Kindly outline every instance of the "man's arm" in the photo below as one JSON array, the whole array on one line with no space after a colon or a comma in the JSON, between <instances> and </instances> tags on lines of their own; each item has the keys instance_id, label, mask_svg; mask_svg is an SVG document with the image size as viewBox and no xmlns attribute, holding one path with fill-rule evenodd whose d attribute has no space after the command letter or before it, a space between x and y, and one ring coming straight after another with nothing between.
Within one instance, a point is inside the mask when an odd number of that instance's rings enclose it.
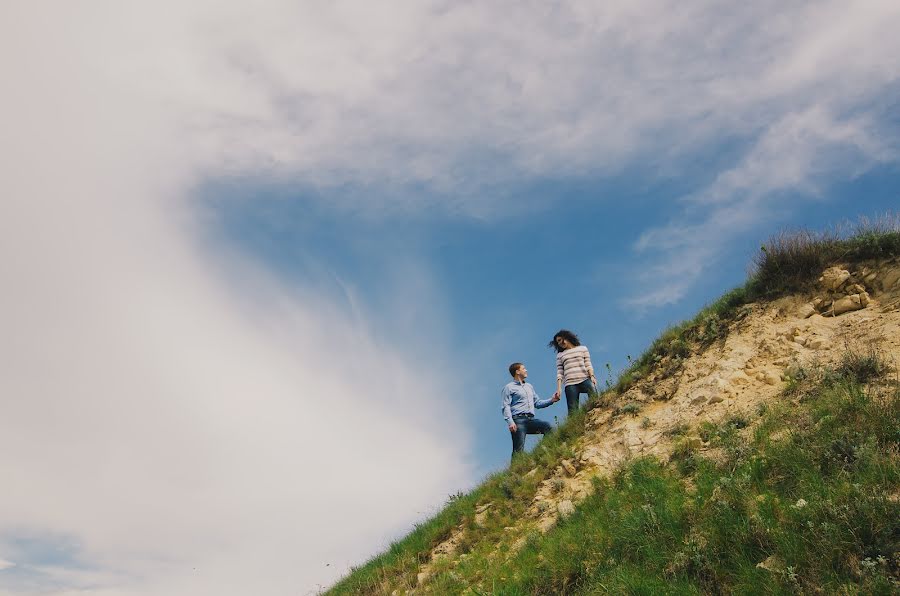
<instances>
[{"instance_id":1,"label":"man's arm","mask_svg":"<svg viewBox=\"0 0 900 596\"><path fill-rule=\"evenodd\" d=\"M554 394L554 396L548 399L544 400L540 400L532 385L532 390L534 397L534 408L538 409L547 407L560 400L559 394Z\"/></svg>"},{"instance_id":2,"label":"man's arm","mask_svg":"<svg viewBox=\"0 0 900 596\"><path fill-rule=\"evenodd\" d=\"M507 425L511 431L515 432L516 426L513 421L510 408L511 402L511 396L507 385L501 390L502 404L502 414L507 423Z\"/></svg>"}]
</instances>

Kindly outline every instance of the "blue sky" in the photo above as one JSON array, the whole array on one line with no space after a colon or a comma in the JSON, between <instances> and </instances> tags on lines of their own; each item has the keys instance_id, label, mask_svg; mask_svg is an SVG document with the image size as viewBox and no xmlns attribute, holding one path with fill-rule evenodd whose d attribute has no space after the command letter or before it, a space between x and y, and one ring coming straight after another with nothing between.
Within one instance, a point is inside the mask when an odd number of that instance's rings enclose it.
<instances>
[{"instance_id":1,"label":"blue sky","mask_svg":"<svg viewBox=\"0 0 900 596\"><path fill-rule=\"evenodd\" d=\"M524 360L541 395L554 390L553 353L544 346L560 326L578 331L597 363L619 370L661 332L742 281L759 243L781 228L827 226L896 209L900 161L900 5L892 1L760 2L733 7L707 1L395 3L197 0L135 4L98 0L53 5L15 0L0 7L4 91L0 219L0 327L11 341L0 343L0 466L6 477L0 511L0 595L62 593L95 595L314 593L440 508L450 494L470 488L509 460L510 443L498 410L508 363ZM545 416L562 418L564 407L556 404Z\"/></svg>"},{"instance_id":2,"label":"blue sky","mask_svg":"<svg viewBox=\"0 0 900 596\"><path fill-rule=\"evenodd\" d=\"M707 182L696 175L652 182L652 172L634 171L613 180L536 180L515 190L515 200L528 204L533 197L553 196L553 205L545 209L518 209L513 202L507 212L492 220L462 216L403 214L375 221L349 213L310 213L311 200L291 185L273 187L262 181L217 181L201 191L215 216L210 226L216 242L232 244L291 283L306 284L312 280L330 287L336 302L347 301L347 287L379 315L373 320L375 336L389 343L393 334L409 335L409 327L428 326L430 304L416 305L413 312L392 312L389 285L396 259L415 258L428 270L441 300L441 315L452 323L437 340L449 344L451 360L433 371L422 370L423 391L438 391L448 373L461 374L461 393L441 396L443 403L433 414L437 423L445 406L463 412L462 424L472 431L442 427L441 433L449 441L468 440L480 476L505 467L511 442L499 412L499 389L508 381L507 364L522 359L529 367L531 381L543 397L555 390L555 353L545 345L559 327L574 329L591 349L600 380L609 378L608 362L614 375L627 365L627 356L637 357L663 329L692 315L729 289L744 282L761 243L779 231L800 228L823 230L892 212L900 204L898 168L889 165L834 184L814 198L797 193L772 206L757 221L738 231L704 266L703 276L668 304L635 307L630 301L640 293L635 274L646 262L634 247L644 232L662 226L678 214L678 197ZM538 413L550 420L566 418L564 404ZM417 349L428 350L426 334ZM339 391L322 399L341 399Z\"/></svg>"}]
</instances>

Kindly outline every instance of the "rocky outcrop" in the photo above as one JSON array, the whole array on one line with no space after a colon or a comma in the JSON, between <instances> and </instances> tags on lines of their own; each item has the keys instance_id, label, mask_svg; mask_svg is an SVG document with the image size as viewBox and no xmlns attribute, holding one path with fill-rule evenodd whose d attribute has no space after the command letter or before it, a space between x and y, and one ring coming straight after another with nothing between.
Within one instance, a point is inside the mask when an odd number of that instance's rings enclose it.
<instances>
[{"instance_id":1,"label":"rocky outcrop","mask_svg":"<svg viewBox=\"0 0 900 596\"><path fill-rule=\"evenodd\" d=\"M827 317L835 317L847 313L867 308L872 301L870 291L891 292L900 289L900 265L895 260L885 263L873 263L853 268L845 266L836 266L827 268L818 279L819 293L810 302L803 305L797 313L804 318L808 318L817 313Z\"/></svg>"}]
</instances>

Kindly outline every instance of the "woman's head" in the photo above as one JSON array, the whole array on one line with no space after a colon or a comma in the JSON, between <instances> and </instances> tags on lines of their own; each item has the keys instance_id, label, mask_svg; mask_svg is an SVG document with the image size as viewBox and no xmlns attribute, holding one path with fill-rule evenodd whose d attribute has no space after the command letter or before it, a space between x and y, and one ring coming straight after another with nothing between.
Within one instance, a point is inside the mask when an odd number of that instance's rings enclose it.
<instances>
[{"instance_id":1,"label":"woman's head","mask_svg":"<svg viewBox=\"0 0 900 596\"><path fill-rule=\"evenodd\" d=\"M554 336L547 346L553 348L558 352L577 346L581 345L577 335L570 331L565 329L560 329Z\"/></svg>"}]
</instances>

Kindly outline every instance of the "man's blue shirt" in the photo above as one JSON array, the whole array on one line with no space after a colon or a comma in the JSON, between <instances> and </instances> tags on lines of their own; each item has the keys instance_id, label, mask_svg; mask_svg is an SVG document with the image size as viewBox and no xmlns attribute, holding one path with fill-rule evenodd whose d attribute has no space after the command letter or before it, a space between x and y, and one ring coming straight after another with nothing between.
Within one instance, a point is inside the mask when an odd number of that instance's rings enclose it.
<instances>
[{"instance_id":1,"label":"man's blue shirt","mask_svg":"<svg viewBox=\"0 0 900 596\"><path fill-rule=\"evenodd\" d=\"M505 386L501 391L502 401L502 412L508 426L513 423L512 417L519 414L534 414L534 408L545 408L553 403L551 399L540 400L533 387L530 383L522 383L518 381L512 381Z\"/></svg>"}]
</instances>

